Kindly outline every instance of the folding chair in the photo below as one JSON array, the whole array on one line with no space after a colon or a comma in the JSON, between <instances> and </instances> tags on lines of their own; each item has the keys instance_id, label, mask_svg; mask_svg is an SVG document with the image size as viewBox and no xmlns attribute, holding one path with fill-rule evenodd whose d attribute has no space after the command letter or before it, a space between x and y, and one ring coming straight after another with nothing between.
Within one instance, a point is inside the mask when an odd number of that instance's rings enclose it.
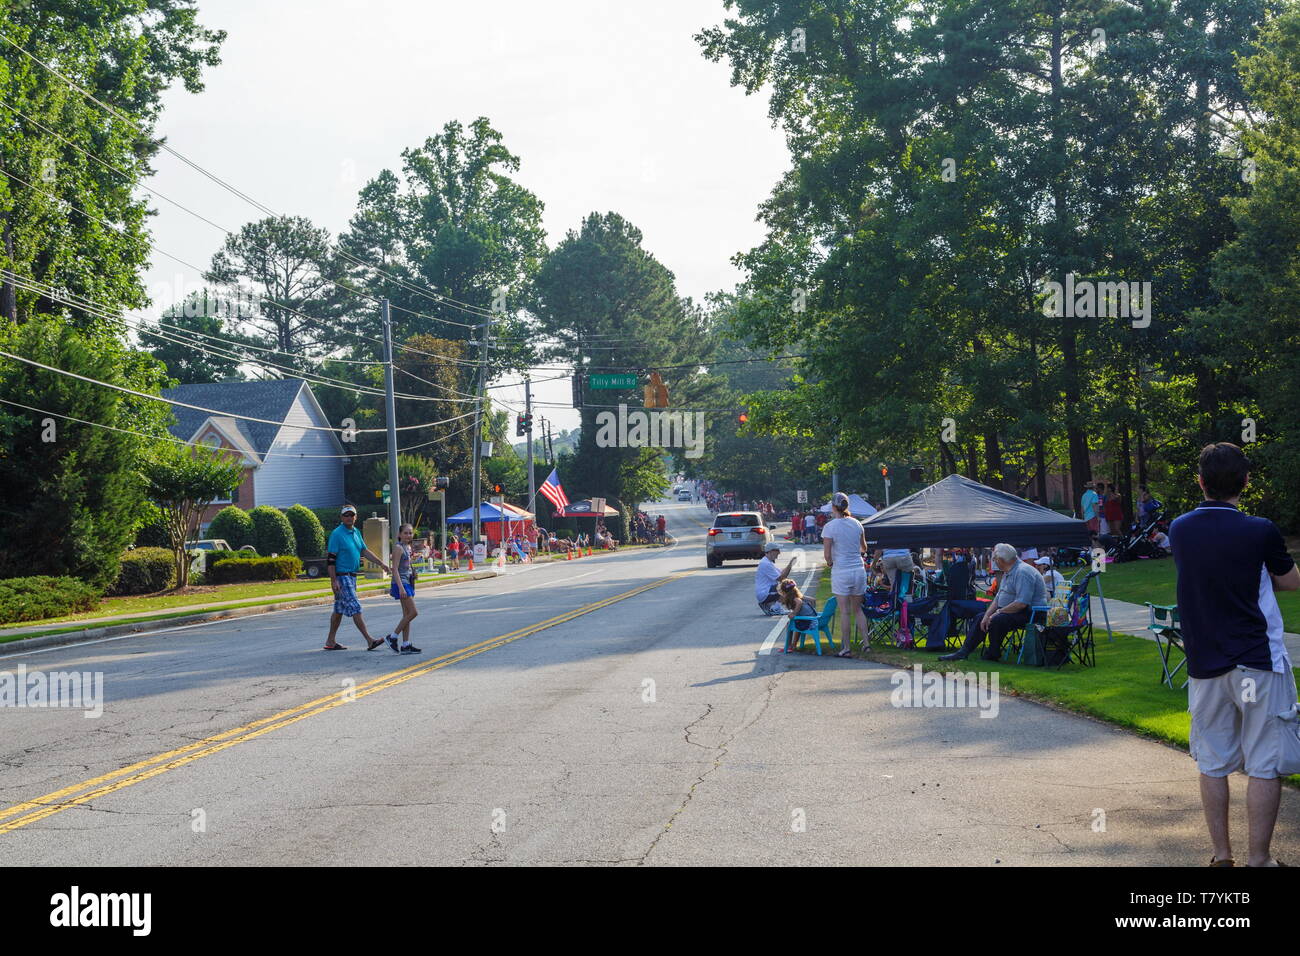
<instances>
[{"instance_id":1,"label":"folding chair","mask_svg":"<svg viewBox=\"0 0 1300 956\"><path fill-rule=\"evenodd\" d=\"M1087 590L1090 575L1072 589L1068 605L1069 623L1042 628L1044 643L1056 643L1064 653L1056 665L1059 669L1072 659L1083 666L1095 666L1095 651L1090 596Z\"/></svg>"},{"instance_id":2,"label":"folding chair","mask_svg":"<svg viewBox=\"0 0 1300 956\"><path fill-rule=\"evenodd\" d=\"M1178 673L1186 664L1186 655L1181 632L1177 606L1156 605L1146 602L1150 612L1150 621L1147 628L1152 632L1161 658L1162 672L1162 683L1174 690L1173 682ZM1184 657L1171 670L1170 666L1170 654L1175 647ZM1179 689L1186 688L1190 677L1186 677Z\"/></svg>"},{"instance_id":3,"label":"folding chair","mask_svg":"<svg viewBox=\"0 0 1300 956\"><path fill-rule=\"evenodd\" d=\"M802 650L804 640L810 633L814 638L817 654L822 655L820 636L824 632L827 638L828 646L832 646L832 629L837 606L837 598L832 596L820 614L816 616L801 615L789 620L786 631L785 652L790 653L793 636L798 635L797 649ZM799 621L807 622L812 626L805 631L796 627Z\"/></svg>"},{"instance_id":4,"label":"folding chair","mask_svg":"<svg viewBox=\"0 0 1300 956\"><path fill-rule=\"evenodd\" d=\"M870 593L863 599L863 611L868 623L868 634L863 636L864 643L886 643L892 645L894 636L898 626L899 615L902 604L910 590L912 578L911 572L901 571L896 574L893 588L886 594L876 593L873 597Z\"/></svg>"}]
</instances>

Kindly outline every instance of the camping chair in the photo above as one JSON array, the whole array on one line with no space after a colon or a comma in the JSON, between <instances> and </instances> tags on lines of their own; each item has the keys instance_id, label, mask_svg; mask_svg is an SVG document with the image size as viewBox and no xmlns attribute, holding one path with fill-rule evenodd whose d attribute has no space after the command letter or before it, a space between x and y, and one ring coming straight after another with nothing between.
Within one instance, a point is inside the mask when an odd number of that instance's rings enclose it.
<instances>
[{"instance_id":1,"label":"camping chair","mask_svg":"<svg viewBox=\"0 0 1300 956\"><path fill-rule=\"evenodd\" d=\"M1186 664L1186 655L1181 632L1177 606L1156 605L1146 602L1150 612L1150 621L1147 629L1152 631L1161 658L1162 672L1162 683L1174 690L1173 682L1178 673ZM1170 669L1170 654L1175 647L1183 654L1183 659ZM1190 678L1186 677L1179 689L1186 688Z\"/></svg>"},{"instance_id":2,"label":"camping chair","mask_svg":"<svg viewBox=\"0 0 1300 956\"><path fill-rule=\"evenodd\" d=\"M837 599L833 595L827 602L825 607L818 616L801 615L789 620L786 631L785 652L790 653L793 636L798 636L797 649L802 650L805 638L811 634L814 638L817 654L821 656L822 650L820 638L822 633L826 634L828 646L833 646L832 629L837 608ZM796 625L799 621L808 622L811 626L806 630L799 630Z\"/></svg>"},{"instance_id":3,"label":"camping chair","mask_svg":"<svg viewBox=\"0 0 1300 956\"><path fill-rule=\"evenodd\" d=\"M1083 578L1079 583L1072 586L1067 605L1067 623L1047 626L1039 630L1043 645L1055 644L1061 657L1054 664L1059 668L1072 659L1083 666L1095 666L1095 648L1091 615L1091 602L1088 586L1092 577L1101 572L1093 572ZM1047 658L1047 666L1052 666L1051 658Z\"/></svg>"},{"instance_id":4,"label":"camping chair","mask_svg":"<svg viewBox=\"0 0 1300 956\"><path fill-rule=\"evenodd\" d=\"M864 644L877 643L893 644L898 625L901 606L910 590L912 577L910 571L899 571L895 578L894 585L887 594L869 594L864 597L862 608L868 622L868 634L862 637Z\"/></svg>"}]
</instances>

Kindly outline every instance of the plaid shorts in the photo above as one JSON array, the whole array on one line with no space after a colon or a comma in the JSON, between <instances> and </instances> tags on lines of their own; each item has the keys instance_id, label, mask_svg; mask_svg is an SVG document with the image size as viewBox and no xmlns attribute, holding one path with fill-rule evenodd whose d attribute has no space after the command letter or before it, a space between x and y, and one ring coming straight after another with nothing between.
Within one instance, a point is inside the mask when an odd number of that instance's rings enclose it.
<instances>
[{"instance_id":1,"label":"plaid shorts","mask_svg":"<svg viewBox=\"0 0 1300 956\"><path fill-rule=\"evenodd\" d=\"M357 597L355 576L339 574L336 578L339 588L335 598L333 607L334 613L349 617L360 614L362 609Z\"/></svg>"}]
</instances>

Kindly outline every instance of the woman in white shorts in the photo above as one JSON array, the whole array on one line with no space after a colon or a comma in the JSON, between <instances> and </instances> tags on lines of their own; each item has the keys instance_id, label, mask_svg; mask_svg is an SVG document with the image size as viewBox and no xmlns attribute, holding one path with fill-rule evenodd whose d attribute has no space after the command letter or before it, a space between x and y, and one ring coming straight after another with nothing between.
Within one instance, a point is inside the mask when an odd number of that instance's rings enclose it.
<instances>
[{"instance_id":1,"label":"woman in white shorts","mask_svg":"<svg viewBox=\"0 0 1300 956\"><path fill-rule=\"evenodd\" d=\"M825 524L821 531L825 561L831 570L831 589L837 600L841 632L841 648L837 657L850 657L850 630L852 622L856 621L859 633L865 638L868 632L868 622L862 610L862 603L867 587L867 577L863 559L866 546L862 523L849 515L849 500L843 492L836 492L832 500L833 518Z\"/></svg>"}]
</instances>

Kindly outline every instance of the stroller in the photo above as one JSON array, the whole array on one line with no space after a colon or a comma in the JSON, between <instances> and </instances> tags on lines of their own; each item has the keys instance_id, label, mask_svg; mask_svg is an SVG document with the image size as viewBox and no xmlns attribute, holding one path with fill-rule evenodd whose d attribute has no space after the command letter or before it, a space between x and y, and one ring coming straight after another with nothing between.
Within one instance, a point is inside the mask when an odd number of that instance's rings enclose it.
<instances>
[{"instance_id":1,"label":"stroller","mask_svg":"<svg viewBox=\"0 0 1300 956\"><path fill-rule=\"evenodd\" d=\"M1107 554L1116 563L1137 560L1141 558L1156 556L1158 549L1148 540L1148 536L1155 530L1167 531L1164 510L1156 510L1145 522L1135 521L1127 534L1117 539L1113 538L1107 545Z\"/></svg>"}]
</instances>

